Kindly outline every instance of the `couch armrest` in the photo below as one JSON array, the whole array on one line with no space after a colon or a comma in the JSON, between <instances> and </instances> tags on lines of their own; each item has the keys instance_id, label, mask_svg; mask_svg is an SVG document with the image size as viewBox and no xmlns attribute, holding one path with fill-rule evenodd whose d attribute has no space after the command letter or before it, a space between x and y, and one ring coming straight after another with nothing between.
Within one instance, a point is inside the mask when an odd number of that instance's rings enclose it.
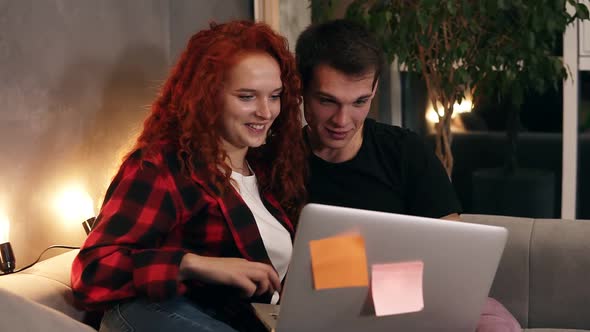
<instances>
[{"instance_id":1,"label":"couch armrest","mask_svg":"<svg viewBox=\"0 0 590 332\"><path fill-rule=\"evenodd\" d=\"M590 221L570 221L536 220L534 226L531 244L530 279L530 327L537 327L558 327L574 329L590 329Z\"/></svg>"},{"instance_id":2,"label":"couch armrest","mask_svg":"<svg viewBox=\"0 0 590 332\"><path fill-rule=\"evenodd\" d=\"M33 267L22 272L6 275L0 277L0 288L59 311L68 316L78 321L85 321L87 313L73 306L73 295L70 285L70 272L72 262L79 250L72 250L40 262Z\"/></svg>"},{"instance_id":3,"label":"couch armrest","mask_svg":"<svg viewBox=\"0 0 590 332\"><path fill-rule=\"evenodd\" d=\"M17 332L22 331L69 332L97 332L94 329L71 318L56 310L52 309L0 288L0 303L2 303L2 310L0 310L0 331L13 331Z\"/></svg>"}]
</instances>

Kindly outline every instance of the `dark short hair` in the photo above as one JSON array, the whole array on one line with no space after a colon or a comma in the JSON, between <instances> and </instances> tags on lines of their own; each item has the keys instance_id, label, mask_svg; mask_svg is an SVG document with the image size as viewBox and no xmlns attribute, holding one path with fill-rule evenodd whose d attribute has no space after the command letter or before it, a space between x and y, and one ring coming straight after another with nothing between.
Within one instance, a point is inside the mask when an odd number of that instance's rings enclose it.
<instances>
[{"instance_id":1,"label":"dark short hair","mask_svg":"<svg viewBox=\"0 0 590 332\"><path fill-rule=\"evenodd\" d=\"M384 59L382 50L375 38L363 25L346 19L339 19L311 25L302 32L296 43L296 59L304 90L308 87L314 73L314 69L319 65L327 65L348 75L362 75L374 70L375 76L373 87L378 79L383 67Z\"/></svg>"}]
</instances>

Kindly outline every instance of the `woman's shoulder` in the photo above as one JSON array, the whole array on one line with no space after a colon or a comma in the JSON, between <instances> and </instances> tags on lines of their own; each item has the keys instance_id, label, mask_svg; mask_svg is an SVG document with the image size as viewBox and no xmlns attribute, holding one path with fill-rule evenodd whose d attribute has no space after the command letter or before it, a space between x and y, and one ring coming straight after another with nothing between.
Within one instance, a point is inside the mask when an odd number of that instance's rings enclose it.
<instances>
[{"instance_id":1,"label":"woman's shoulder","mask_svg":"<svg viewBox=\"0 0 590 332\"><path fill-rule=\"evenodd\" d=\"M166 169L174 172L174 170L180 170L180 164L177 155L177 150L170 145L164 144L158 144L160 145L153 146L148 149L146 148L135 148L124 158L122 167L126 167L133 166L142 168L157 169L161 170Z\"/></svg>"}]
</instances>

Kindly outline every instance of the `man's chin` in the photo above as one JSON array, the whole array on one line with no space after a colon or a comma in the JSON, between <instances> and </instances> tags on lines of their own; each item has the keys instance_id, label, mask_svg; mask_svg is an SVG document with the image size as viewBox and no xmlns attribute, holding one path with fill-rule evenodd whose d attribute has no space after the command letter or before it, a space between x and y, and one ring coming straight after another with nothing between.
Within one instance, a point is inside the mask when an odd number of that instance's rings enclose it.
<instances>
[{"instance_id":1,"label":"man's chin","mask_svg":"<svg viewBox=\"0 0 590 332\"><path fill-rule=\"evenodd\" d=\"M330 138L323 138L321 141L322 147L324 148L337 149L341 149L345 147L350 143L350 139L343 139L339 140Z\"/></svg>"}]
</instances>

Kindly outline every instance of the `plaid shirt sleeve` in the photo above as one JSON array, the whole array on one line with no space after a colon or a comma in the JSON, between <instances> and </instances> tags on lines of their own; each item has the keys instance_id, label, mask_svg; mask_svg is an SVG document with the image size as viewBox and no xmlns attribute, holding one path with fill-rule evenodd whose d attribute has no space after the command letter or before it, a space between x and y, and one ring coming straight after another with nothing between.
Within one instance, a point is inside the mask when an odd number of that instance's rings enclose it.
<instances>
[{"instance_id":1,"label":"plaid shirt sleeve","mask_svg":"<svg viewBox=\"0 0 590 332\"><path fill-rule=\"evenodd\" d=\"M168 232L179 223L181 211L178 204L176 187L170 171L159 162L154 163L143 161L132 155L121 167L108 190L94 230L89 235L73 263L71 281L75 297L86 308L100 308L122 300L142 295L152 300L159 300L186 292L186 286L178 280L179 265L186 251L179 246L175 248L163 248L159 246Z\"/></svg>"}]
</instances>

